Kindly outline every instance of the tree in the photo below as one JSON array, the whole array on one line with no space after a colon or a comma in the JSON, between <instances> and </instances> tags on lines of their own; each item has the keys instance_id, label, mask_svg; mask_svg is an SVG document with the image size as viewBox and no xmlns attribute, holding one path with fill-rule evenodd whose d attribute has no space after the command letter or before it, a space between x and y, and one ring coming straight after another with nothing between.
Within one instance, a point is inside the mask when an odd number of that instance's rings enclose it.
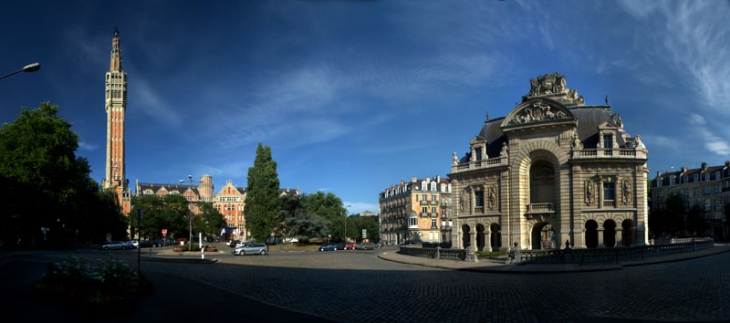
<instances>
[{"instance_id":1,"label":"tree","mask_svg":"<svg viewBox=\"0 0 730 323\"><path fill-rule=\"evenodd\" d=\"M280 219L283 219L283 223L284 229L281 231L286 233L286 236L294 238L295 237L300 241L306 241L312 238L318 237L323 237L328 236L330 223L325 219L309 211L307 207L309 199L309 195L282 195L280 198Z\"/></svg>"},{"instance_id":2,"label":"tree","mask_svg":"<svg viewBox=\"0 0 730 323\"><path fill-rule=\"evenodd\" d=\"M221 213L213 207L213 204L209 202L199 202L198 204L201 214L195 216L194 223L194 227L197 232L202 232L205 237L216 236L220 234L220 230L225 226L225 222Z\"/></svg>"},{"instance_id":3,"label":"tree","mask_svg":"<svg viewBox=\"0 0 730 323\"><path fill-rule=\"evenodd\" d=\"M272 159L270 146L263 146L259 143L257 149L253 167L250 167L248 171L247 184L244 213L246 217L246 226L248 230L256 240L264 241L273 233L278 233L282 221L279 217L279 188L280 184L276 170L277 166L276 162Z\"/></svg>"},{"instance_id":4,"label":"tree","mask_svg":"<svg viewBox=\"0 0 730 323\"><path fill-rule=\"evenodd\" d=\"M190 212L188 206L188 202L184 196L168 194L163 197L159 197L155 195L145 195L133 197L132 201L133 209L129 215L130 224L133 229L136 227L136 209L142 210L143 213L141 221L140 231L143 237L152 238L158 238L162 236L161 229L167 229L170 236L177 237L187 237L189 234L189 218Z\"/></svg>"},{"instance_id":5,"label":"tree","mask_svg":"<svg viewBox=\"0 0 730 323\"><path fill-rule=\"evenodd\" d=\"M686 202L685 198L679 193L674 191L669 193L665 202L665 207L663 212L664 218L664 223L667 229L667 232L677 236L683 229L683 225L687 214L685 208Z\"/></svg>"},{"instance_id":6,"label":"tree","mask_svg":"<svg viewBox=\"0 0 730 323\"><path fill-rule=\"evenodd\" d=\"M19 117L11 123L3 124L0 130L0 183L4 189L0 211L0 221L2 227L0 240L16 242L16 244L33 245L36 239L43 239L40 227L50 228L48 239L58 243L67 243L73 241L77 229L84 233L88 230L78 227L88 222L83 217L91 216L90 199L98 198L89 191L94 186L89 176L90 168L86 159L75 155L79 140L78 136L71 130L71 124L57 116L58 107L45 102L37 109L29 110L23 108Z\"/></svg>"},{"instance_id":7,"label":"tree","mask_svg":"<svg viewBox=\"0 0 730 323\"><path fill-rule=\"evenodd\" d=\"M318 216L329 222L329 230L333 237L344 238L344 220L348 210L343 205L342 200L334 194L330 192L326 193L319 191L315 194L311 194L307 196L307 200L306 207L309 212Z\"/></svg>"},{"instance_id":8,"label":"tree","mask_svg":"<svg viewBox=\"0 0 730 323\"><path fill-rule=\"evenodd\" d=\"M355 237L362 238L362 230L365 229L367 234L367 239L376 240L380 240L379 231L380 233L379 224L376 217L370 216L360 216L359 214L348 217L348 237ZM352 225L353 229L349 229Z\"/></svg>"}]
</instances>

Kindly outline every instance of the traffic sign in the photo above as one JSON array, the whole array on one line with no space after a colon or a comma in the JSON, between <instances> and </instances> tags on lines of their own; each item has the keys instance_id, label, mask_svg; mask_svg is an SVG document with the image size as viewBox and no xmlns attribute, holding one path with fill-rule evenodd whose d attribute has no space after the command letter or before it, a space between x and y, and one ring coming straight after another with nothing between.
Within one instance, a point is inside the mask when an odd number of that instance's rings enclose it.
<instances>
[{"instance_id":1,"label":"traffic sign","mask_svg":"<svg viewBox=\"0 0 730 323\"><path fill-rule=\"evenodd\" d=\"M166 237L167 231L166 229L162 229L162 233L164 237L165 235Z\"/></svg>"}]
</instances>

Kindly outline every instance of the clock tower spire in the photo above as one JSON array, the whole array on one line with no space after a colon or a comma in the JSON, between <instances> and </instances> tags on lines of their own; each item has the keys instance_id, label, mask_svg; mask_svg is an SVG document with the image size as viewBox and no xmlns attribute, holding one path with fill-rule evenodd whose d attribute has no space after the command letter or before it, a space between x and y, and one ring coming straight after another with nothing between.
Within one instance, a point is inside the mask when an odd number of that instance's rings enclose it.
<instances>
[{"instance_id":1,"label":"clock tower spire","mask_svg":"<svg viewBox=\"0 0 730 323\"><path fill-rule=\"evenodd\" d=\"M119 31L115 28L112 39L112 48L110 62L110 70L106 72L105 85L105 108L107 115L107 139L105 173L105 177L102 181L102 185L104 189L113 189L117 194L124 213L129 212L129 201L128 182L126 178L125 147L125 117L127 93L127 75L122 69L122 57L121 53Z\"/></svg>"}]
</instances>

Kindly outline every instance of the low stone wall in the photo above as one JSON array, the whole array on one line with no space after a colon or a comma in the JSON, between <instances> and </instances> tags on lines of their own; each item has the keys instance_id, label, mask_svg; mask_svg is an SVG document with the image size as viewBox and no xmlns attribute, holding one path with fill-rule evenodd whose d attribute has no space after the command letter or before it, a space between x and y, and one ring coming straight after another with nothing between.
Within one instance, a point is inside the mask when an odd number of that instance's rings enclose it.
<instances>
[{"instance_id":1,"label":"low stone wall","mask_svg":"<svg viewBox=\"0 0 730 323\"><path fill-rule=\"evenodd\" d=\"M680 253L689 252L711 248L714 244L714 240L710 238L689 239L676 243L629 247L607 248L575 249L522 250L518 254L520 263L573 263L580 264L589 263L634 261ZM462 249L428 248L401 246L398 253L407 255L435 259L466 260L466 251Z\"/></svg>"},{"instance_id":2,"label":"low stone wall","mask_svg":"<svg viewBox=\"0 0 730 323\"><path fill-rule=\"evenodd\" d=\"M420 257L436 259L455 260L466 260L466 251L463 249L434 248L429 248L411 247L401 246L399 252L401 254Z\"/></svg>"},{"instance_id":3,"label":"low stone wall","mask_svg":"<svg viewBox=\"0 0 730 323\"><path fill-rule=\"evenodd\" d=\"M710 238L702 239L690 239L685 242L644 246L608 248L574 249L529 250L522 250L520 253L520 261L524 263L575 263L579 264L601 262L611 262L618 263L624 261L636 261L679 253L689 252L711 248L714 244L714 240Z\"/></svg>"}]
</instances>

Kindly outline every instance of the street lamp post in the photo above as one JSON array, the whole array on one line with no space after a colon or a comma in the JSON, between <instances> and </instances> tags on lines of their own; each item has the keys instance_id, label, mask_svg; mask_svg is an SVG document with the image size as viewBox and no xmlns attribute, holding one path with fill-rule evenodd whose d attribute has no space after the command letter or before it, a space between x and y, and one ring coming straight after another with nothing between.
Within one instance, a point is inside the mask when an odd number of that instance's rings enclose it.
<instances>
[{"instance_id":1,"label":"street lamp post","mask_svg":"<svg viewBox=\"0 0 730 323\"><path fill-rule=\"evenodd\" d=\"M2 79L13 75L22 72L35 72L39 70L41 65L37 62L35 62L27 65L20 69L1 76L0 75L0 79Z\"/></svg>"},{"instance_id":2,"label":"street lamp post","mask_svg":"<svg viewBox=\"0 0 730 323\"><path fill-rule=\"evenodd\" d=\"M193 211L190 205L189 206L189 239L188 243L190 244L189 248L191 252L192 250L192 237L193 239L192 229ZM192 194L192 188L192 175L188 175L189 181L190 181L190 185L189 187ZM184 182L184 180L179 180L180 184ZM188 202L192 202L192 199Z\"/></svg>"}]
</instances>

